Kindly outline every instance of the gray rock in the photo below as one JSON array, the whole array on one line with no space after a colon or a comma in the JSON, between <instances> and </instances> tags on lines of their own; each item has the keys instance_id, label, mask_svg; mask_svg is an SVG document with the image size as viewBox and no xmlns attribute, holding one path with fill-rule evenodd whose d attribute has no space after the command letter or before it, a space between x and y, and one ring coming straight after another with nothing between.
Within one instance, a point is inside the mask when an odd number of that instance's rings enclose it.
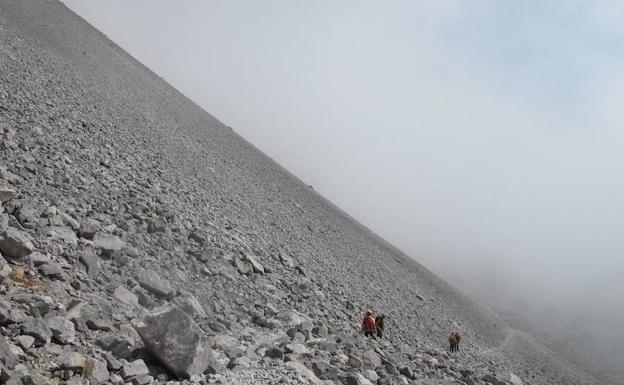
<instances>
[{"instance_id":1,"label":"gray rock","mask_svg":"<svg viewBox=\"0 0 624 385\"><path fill-rule=\"evenodd\" d=\"M414 379L414 374L412 369L408 366L403 366L399 368L399 373L404 376L410 379Z\"/></svg>"},{"instance_id":2,"label":"gray rock","mask_svg":"<svg viewBox=\"0 0 624 385\"><path fill-rule=\"evenodd\" d=\"M87 248L89 249L82 250L78 253L79 261L86 267L88 276L92 278L96 277L99 273L100 269L99 263L99 259L98 257L92 248Z\"/></svg>"},{"instance_id":3,"label":"gray rock","mask_svg":"<svg viewBox=\"0 0 624 385\"><path fill-rule=\"evenodd\" d=\"M284 355L283 351L277 347L271 347L265 350L265 356L270 358L277 359L283 359Z\"/></svg>"},{"instance_id":4,"label":"gray rock","mask_svg":"<svg viewBox=\"0 0 624 385\"><path fill-rule=\"evenodd\" d=\"M24 322L21 326L22 334L29 335L33 337L40 343L48 343L53 336L52 332L41 317L34 317Z\"/></svg>"},{"instance_id":5,"label":"gray rock","mask_svg":"<svg viewBox=\"0 0 624 385\"><path fill-rule=\"evenodd\" d=\"M360 373L351 373L353 374L349 374L344 377L343 382L346 385L373 385L373 383Z\"/></svg>"},{"instance_id":6,"label":"gray rock","mask_svg":"<svg viewBox=\"0 0 624 385\"><path fill-rule=\"evenodd\" d=\"M39 271L45 276L49 278L55 279L66 280L65 274L61 268L58 264L52 262L48 262L43 264L44 265L39 266Z\"/></svg>"},{"instance_id":7,"label":"gray rock","mask_svg":"<svg viewBox=\"0 0 624 385\"><path fill-rule=\"evenodd\" d=\"M67 227L63 226L51 226L46 229L46 234L48 239L52 240L74 247L77 245L77 238L75 232L71 229Z\"/></svg>"},{"instance_id":8,"label":"gray rock","mask_svg":"<svg viewBox=\"0 0 624 385\"><path fill-rule=\"evenodd\" d=\"M172 306L154 312L145 317L144 321L134 325L148 350L152 352L170 370L179 377L186 377L203 373L212 367L214 357L205 334L186 313L177 308Z\"/></svg>"},{"instance_id":9,"label":"gray rock","mask_svg":"<svg viewBox=\"0 0 624 385\"><path fill-rule=\"evenodd\" d=\"M115 298L116 298L123 303L135 307L139 307L139 300L137 296L133 293L123 286L119 286L115 289L114 294Z\"/></svg>"},{"instance_id":10,"label":"gray rock","mask_svg":"<svg viewBox=\"0 0 624 385\"><path fill-rule=\"evenodd\" d=\"M87 220L81 223L80 226L79 232L80 236L86 239L93 239L95 235L99 230L100 228L100 224L98 221L91 219L87 219Z\"/></svg>"},{"instance_id":11,"label":"gray rock","mask_svg":"<svg viewBox=\"0 0 624 385\"><path fill-rule=\"evenodd\" d=\"M73 370L78 369L82 370L85 367L87 359L84 355L76 352L69 352L61 356L57 362L57 365L62 369L68 369Z\"/></svg>"},{"instance_id":12,"label":"gray rock","mask_svg":"<svg viewBox=\"0 0 624 385\"><path fill-rule=\"evenodd\" d=\"M378 354L373 350L368 350L362 357L362 358L365 362L365 363L371 367L371 369L375 369L382 366L382 361Z\"/></svg>"},{"instance_id":13,"label":"gray rock","mask_svg":"<svg viewBox=\"0 0 624 385\"><path fill-rule=\"evenodd\" d=\"M34 247L28 236L23 232L15 228L10 227L0 232L0 252L4 255L10 258L19 259L26 257L34 251Z\"/></svg>"},{"instance_id":14,"label":"gray rock","mask_svg":"<svg viewBox=\"0 0 624 385\"><path fill-rule=\"evenodd\" d=\"M45 322L48 327L52 332L54 338L59 342L63 344L70 344L74 342L75 338L75 328L73 323L64 317L60 316L56 316L46 320Z\"/></svg>"},{"instance_id":15,"label":"gray rock","mask_svg":"<svg viewBox=\"0 0 624 385\"><path fill-rule=\"evenodd\" d=\"M245 255L246 260L251 264L253 271L253 272L263 274L265 273L265 268L257 261L256 257L255 257L251 255Z\"/></svg>"},{"instance_id":16,"label":"gray rock","mask_svg":"<svg viewBox=\"0 0 624 385\"><path fill-rule=\"evenodd\" d=\"M166 280L164 280L156 273L150 270L141 270L137 276L137 280L141 286L150 292L160 297L168 298L172 296L175 292L175 291Z\"/></svg>"},{"instance_id":17,"label":"gray rock","mask_svg":"<svg viewBox=\"0 0 624 385\"><path fill-rule=\"evenodd\" d=\"M126 380L131 377L136 376L145 375L149 375L149 369L145 363L141 358L132 362L125 363L121 370L121 376Z\"/></svg>"},{"instance_id":18,"label":"gray rock","mask_svg":"<svg viewBox=\"0 0 624 385\"><path fill-rule=\"evenodd\" d=\"M79 231L80 228L80 224L72 217L68 214L62 212L59 214L63 221L63 223L69 226L75 231Z\"/></svg>"},{"instance_id":19,"label":"gray rock","mask_svg":"<svg viewBox=\"0 0 624 385\"><path fill-rule=\"evenodd\" d=\"M232 262L234 266L238 270L240 274L247 275L249 275L253 270L252 264L245 260L244 260L237 256L234 258Z\"/></svg>"},{"instance_id":20,"label":"gray rock","mask_svg":"<svg viewBox=\"0 0 624 385\"><path fill-rule=\"evenodd\" d=\"M194 318L204 318L207 316L201 304L192 294L188 293L183 293L183 294L174 298L174 304Z\"/></svg>"},{"instance_id":21,"label":"gray rock","mask_svg":"<svg viewBox=\"0 0 624 385\"><path fill-rule=\"evenodd\" d=\"M16 193L14 189L10 188L7 181L0 179L0 205L2 202L6 202L12 199L16 196Z\"/></svg>"},{"instance_id":22,"label":"gray rock","mask_svg":"<svg viewBox=\"0 0 624 385\"><path fill-rule=\"evenodd\" d=\"M33 337L29 335L21 335L17 337L16 336L16 341L22 348L27 350L28 349L32 347L35 341L34 337Z\"/></svg>"},{"instance_id":23,"label":"gray rock","mask_svg":"<svg viewBox=\"0 0 624 385\"><path fill-rule=\"evenodd\" d=\"M504 381L500 380L495 376L489 373L484 375L481 378L481 380L487 383L494 385L506 385Z\"/></svg>"},{"instance_id":24,"label":"gray rock","mask_svg":"<svg viewBox=\"0 0 624 385\"><path fill-rule=\"evenodd\" d=\"M0 336L0 361L6 369L13 369L17 363L18 358L17 357L12 350L8 342L3 338L5 337Z\"/></svg>"},{"instance_id":25,"label":"gray rock","mask_svg":"<svg viewBox=\"0 0 624 385\"><path fill-rule=\"evenodd\" d=\"M8 278L12 271L11 267L5 259L0 255L0 284L4 283Z\"/></svg>"},{"instance_id":26,"label":"gray rock","mask_svg":"<svg viewBox=\"0 0 624 385\"><path fill-rule=\"evenodd\" d=\"M58 381L54 381L48 377L43 376L38 374L32 374L26 376L22 378L22 381L24 385L56 385Z\"/></svg>"},{"instance_id":27,"label":"gray rock","mask_svg":"<svg viewBox=\"0 0 624 385\"><path fill-rule=\"evenodd\" d=\"M522 380L516 375L512 372L510 372L510 377L509 382L513 385L524 385Z\"/></svg>"},{"instance_id":28,"label":"gray rock","mask_svg":"<svg viewBox=\"0 0 624 385\"><path fill-rule=\"evenodd\" d=\"M107 257L111 257L117 253L119 253L124 249L126 245L121 239L114 235L109 233L103 232L97 232L93 239L94 244L97 248L101 250L102 256Z\"/></svg>"},{"instance_id":29,"label":"gray rock","mask_svg":"<svg viewBox=\"0 0 624 385\"><path fill-rule=\"evenodd\" d=\"M86 322L87 327L92 330L96 330L112 332L114 331L114 327L112 323L112 322L106 320L98 319L88 319Z\"/></svg>"}]
</instances>

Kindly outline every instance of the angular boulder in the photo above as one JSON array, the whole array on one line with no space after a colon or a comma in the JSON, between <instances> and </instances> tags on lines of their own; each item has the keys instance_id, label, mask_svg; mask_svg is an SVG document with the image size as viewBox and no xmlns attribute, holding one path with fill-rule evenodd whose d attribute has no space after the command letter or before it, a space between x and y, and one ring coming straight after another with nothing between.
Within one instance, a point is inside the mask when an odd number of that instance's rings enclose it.
<instances>
[{"instance_id":1,"label":"angular boulder","mask_svg":"<svg viewBox=\"0 0 624 385\"><path fill-rule=\"evenodd\" d=\"M107 257L111 257L115 254L121 252L126 246L125 242L116 236L112 234L104 232L99 232L95 234L93 239L94 245L101 250L102 256Z\"/></svg>"},{"instance_id":2,"label":"angular boulder","mask_svg":"<svg viewBox=\"0 0 624 385\"><path fill-rule=\"evenodd\" d=\"M152 271L148 270L141 270L137 276L137 280L143 288L157 296L162 297L170 297L176 292L167 281L163 279L156 273Z\"/></svg>"},{"instance_id":3,"label":"angular boulder","mask_svg":"<svg viewBox=\"0 0 624 385\"><path fill-rule=\"evenodd\" d=\"M204 373L213 365L214 357L207 337L197 324L195 324L189 315L175 306L169 306L158 310L146 316L143 322L135 323L134 327L142 339L147 349L155 356L173 373L179 377L186 378Z\"/></svg>"},{"instance_id":4,"label":"angular boulder","mask_svg":"<svg viewBox=\"0 0 624 385\"><path fill-rule=\"evenodd\" d=\"M2 254L11 258L18 259L24 258L33 252L34 248L33 244L25 233L13 227L9 227L0 233L0 251Z\"/></svg>"}]
</instances>

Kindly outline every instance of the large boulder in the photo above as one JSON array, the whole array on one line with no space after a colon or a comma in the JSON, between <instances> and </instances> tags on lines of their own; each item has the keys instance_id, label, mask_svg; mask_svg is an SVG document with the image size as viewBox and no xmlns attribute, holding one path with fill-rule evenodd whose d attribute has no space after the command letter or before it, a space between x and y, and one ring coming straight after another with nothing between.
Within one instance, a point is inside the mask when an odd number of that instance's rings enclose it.
<instances>
[{"instance_id":1,"label":"large boulder","mask_svg":"<svg viewBox=\"0 0 624 385\"><path fill-rule=\"evenodd\" d=\"M19 259L27 256L33 252L34 248L33 244L25 233L13 227L9 227L0 233L0 252L4 255L15 259Z\"/></svg>"},{"instance_id":2,"label":"large boulder","mask_svg":"<svg viewBox=\"0 0 624 385\"><path fill-rule=\"evenodd\" d=\"M214 361L214 357L208 341L207 337L197 324L195 324L189 315L175 306L169 306L158 310L146 316L143 322L134 323L135 329L141 337L147 349L155 356L173 373L179 377L188 378L194 375L199 375L209 370Z\"/></svg>"}]
</instances>

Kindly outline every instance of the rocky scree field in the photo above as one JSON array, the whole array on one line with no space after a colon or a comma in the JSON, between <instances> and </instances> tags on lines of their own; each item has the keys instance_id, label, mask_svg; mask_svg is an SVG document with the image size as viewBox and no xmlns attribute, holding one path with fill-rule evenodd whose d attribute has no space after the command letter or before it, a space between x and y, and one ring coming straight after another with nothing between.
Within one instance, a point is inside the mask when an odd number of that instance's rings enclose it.
<instances>
[{"instance_id":1,"label":"rocky scree field","mask_svg":"<svg viewBox=\"0 0 624 385\"><path fill-rule=\"evenodd\" d=\"M56 0L0 0L0 382L13 385L197 383L246 384L592 384L596 382L525 334L512 330L492 313L474 303L345 214L159 78ZM378 341L360 336L359 322L366 308L387 314L387 337ZM460 354L446 353L446 336L455 328L465 335Z\"/></svg>"}]
</instances>

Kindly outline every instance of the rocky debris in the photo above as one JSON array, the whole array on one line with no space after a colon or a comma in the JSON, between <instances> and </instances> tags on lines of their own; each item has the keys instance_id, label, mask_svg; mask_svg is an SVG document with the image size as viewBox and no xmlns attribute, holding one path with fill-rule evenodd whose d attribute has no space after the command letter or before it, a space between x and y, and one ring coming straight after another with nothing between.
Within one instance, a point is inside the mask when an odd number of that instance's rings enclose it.
<instances>
[{"instance_id":1,"label":"rocky debris","mask_svg":"<svg viewBox=\"0 0 624 385\"><path fill-rule=\"evenodd\" d=\"M145 317L143 321L135 324L135 328L141 337L147 348L170 370L178 376L186 378L203 373L211 368L214 363L214 358L207 338L203 331L193 321L188 314L175 307L167 307L154 312Z\"/></svg>"},{"instance_id":2,"label":"rocky debris","mask_svg":"<svg viewBox=\"0 0 624 385\"><path fill-rule=\"evenodd\" d=\"M296 361L290 361L285 363L285 366L295 371L299 375L303 377L308 380L311 384L316 385L321 385L322 381L316 376L312 370L308 369L305 365L300 362Z\"/></svg>"},{"instance_id":3,"label":"rocky debris","mask_svg":"<svg viewBox=\"0 0 624 385\"><path fill-rule=\"evenodd\" d=\"M510 372L510 377L509 381L511 384L512 385L523 385L523 381L517 375L512 372L511 374Z\"/></svg>"},{"instance_id":4,"label":"rocky debris","mask_svg":"<svg viewBox=\"0 0 624 385\"><path fill-rule=\"evenodd\" d=\"M12 227L10 227L0 232L0 252L7 257L15 259L20 259L26 257L34 251L34 247L28 236L24 232Z\"/></svg>"},{"instance_id":5,"label":"rocky debris","mask_svg":"<svg viewBox=\"0 0 624 385\"><path fill-rule=\"evenodd\" d=\"M5 368L9 369L13 369L17 363L18 359L10 345L3 339L5 338L0 337L0 362L3 366Z\"/></svg>"},{"instance_id":6,"label":"rocky debris","mask_svg":"<svg viewBox=\"0 0 624 385\"><path fill-rule=\"evenodd\" d=\"M13 199L16 195L16 193L14 189L10 188L8 182L2 179L0 179L0 203L9 201L9 200Z\"/></svg>"},{"instance_id":7,"label":"rocky debris","mask_svg":"<svg viewBox=\"0 0 624 385\"><path fill-rule=\"evenodd\" d=\"M506 385L504 381L500 380L495 376L489 373L484 375L481 378L481 380L489 384L494 385Z\"/></svg>"},{"instance_id":8,"label":"rocky debris","mask_svg":"<svg viewBox=\"0 0 624 385\"><path fill-rule=\"evenodd\" d=\"M171 297L175 292L175 291L166 280L162 279L158 274L153 271L149 270L141 270L137 276L137 280L143 288L157 296L167 298Z\"/></svg>"},{"instance_id":9,"label":"rocky debris","mask_svg":"<svg viewBox=\"0 0 624 385\"><path fill-rule=\"evenodd\" d=\"M0 333L2 354L0 380L14 385L143 384L231 383L236 385L261 383L306 384L437 384L448 383L481 384L484 373L503 379L511 370L532 373L519 359L510 360L491 344L501 338L499 321L472 310L474 306L440 284L438 279L361 228L195 106L189 111L182 97L117 51L112 56L105 39L49 1L30 0L0 4L0 66L6 75L0 88L0 180L0 210ZM367 307L389 313L388 335L381 339L364 339L359 332L360 313ZM461 354L450 356L441 345L450 325L461 328L467 338ZM46 15L46 38L42 41L28 24L37 15Z\"/></svg>"},{"instance_id":10,"label":"rocky debris","mask_svg":"<svg viewBox=\"0 0 624 385\"><path fill-rule=\"evenodd\" d=\"M179 308L194 318L206 318L207 315L201 304L198 299L189 293L184 293L179 296L174 298L173 303Z\"/></svg>"},{"instance_id":11,"label":"rocky debris","mask_svg":"<svg viewBox=\"0 0 624 385\"><path fill-rule=\"evenodd\" d=\"M143 359L139 359L131 362L127 362L122 366L121 371L121 376L126 380L132 377L140 376L145 375L149 375L149 370Z\"/></svg>"},{"instance_id":12,"label":"rocky debris","mask_svg":"<svg viewBox=\"0 0 624 385\"><path fill-rule=\"evenodd\" d=\"M0 284L4 283L4 281L8 279L8 278L12 272L12 269L6 260L0 255Z\"/></svg>"},{"instance_id":13,"label":"rocky debris","mask_svg":"<svg viewBox=\"0 0 624 385\"><path fill-rule=\"evenodd\" d=\"M135 307L139 307L139 300L137 296L126 288L122 286L118 286L114 291L114 297L122 303Z\"/></svg>"},{"instance_id":14,"label":"rocky debris","mask_svg":"<svg viewBox=\"0 0 624 385\"><path fill-rule=\"evenodd\" d=\"M93 242L96 247L101 251L102 256L107 257L112 257L116 254L121 252L126 246L124 242L119 238L113 234L102 232L97 232L93 238Z\"/></svg>"},{"instance_id":15,"label":"rocky debris","mask_svg":"<svg viewBox=\"0 0 624 385\"><path fill-rule=\"evenodd\" d=\"M256 273L264 274L265 270L263 266L257 261L256 257L255 257L251 255L245 255L246 260L251 264L253 272Z\"/></svg>"},{"instance_id":16,"label":"rocky debris","mask_svg":"<svg viewBox=\"0 0 624 385\"><path fill-rule=\"evenodd\" d=\"M74 342L75 338L75 328L73 323L64 317L60 316L56 316L48 319L45 322L46 326L51 330L53 336L56 340L62 344L70 344Z\"/></svg>"},{"instance_id":17,"label":"rocky debris","mask_svg":"<svg viewBox=\"0 0 624 385\"><path fill-rule=\"evenodd\" d=\"M62 369L78 370L82 370L86 366L87 358L83 355L79 353L75 352L69 352L60 357L57 363L58 367Z\"/></svg>"},{"instance_id":18,"label":"rocky debris","mask_svg":"<svg viewBox=\"0 0 624 385\"><path fill-rule=\"evenodd\" d=\"M36 341L40 344L44 344L49 342L53 335L51 330L41 317L33 317L24 322L21 326L22 334L29 335L35 338Z\"/></svg>"}]
</instances>

